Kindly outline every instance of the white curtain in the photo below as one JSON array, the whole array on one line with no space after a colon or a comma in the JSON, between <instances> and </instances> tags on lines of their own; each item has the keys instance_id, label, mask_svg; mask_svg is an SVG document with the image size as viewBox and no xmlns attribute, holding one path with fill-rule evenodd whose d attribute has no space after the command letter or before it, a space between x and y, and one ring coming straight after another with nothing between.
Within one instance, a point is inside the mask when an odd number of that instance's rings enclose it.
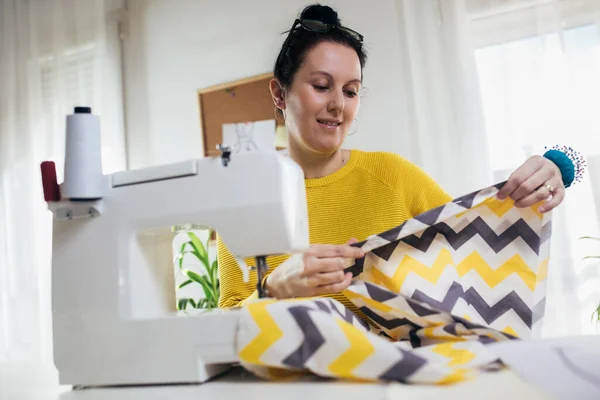
<instances>
[{"instance_id":1,"label":"white curtain","mask_svg":"<svg viewBox=\"0 0 600 400\"><path fill-rule=\"evenodd\" d=\"M492 184L492 177L486 152L487 138L484 132L485 125L469 28L469 21L464 0L441 1L437 0L396 0L401 41L399 50L402 58L402 69L399 74L403 90L397 95L402 97L401 114L408 119L409 136L404 153L434 177L452 196L459 196Z\"/></svg>"},{"instance_id":2,"label":"white curtain","mask_svg":"<svg viewBox=\"0 0 600 400\"><path fill-rule=\"evenodd\" d=\"M93 113L101 117L104 172L125 169L125 163L118 27L120 0L0 0L0 327L0 362L51 360L51 299L50 295L51 217L43 200L39 164L46 159L56 161L60 183L62 176L65 129L65 117L78 105L92 107Z\"/></svg>"},{"instance_id":3,"label":"white curtain","mask_svg":"<svg viewBox=\"0 0 600 400\"><path fill-rule=\"evenodd\" d=\"M597 243L579 240L583 236L599 236L600 230L600 54L600 0L468 0L467 5L471 24L470 29L481 90L488 142L488 153L495 180L505 179L510 171L532 154L542 154L545 146L557 144L571 146L583 153L589 165L589 171L584 181L568 189L565 202L554 213L546 313L543 336L558 336L597 333L597 325L591 321L591 314L600 302L600 263L596 260L583 260L584 256L600 253Z\"/></svg>"}]
</instances>

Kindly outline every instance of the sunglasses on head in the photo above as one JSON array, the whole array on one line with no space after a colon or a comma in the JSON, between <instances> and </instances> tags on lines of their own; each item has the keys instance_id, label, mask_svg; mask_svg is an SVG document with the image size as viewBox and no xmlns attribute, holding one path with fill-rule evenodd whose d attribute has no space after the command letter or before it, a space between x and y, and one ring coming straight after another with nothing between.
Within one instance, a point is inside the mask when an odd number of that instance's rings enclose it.
<instances>
[{"instance_id":1,"label":"sunglasses on head","mask_svg":"<svg viewBox=\"0 0 600 400\"><path fill-rule=\"evenodd\" d=\"M299 25L303 28L308 31L322 33L328 32L332 29L336 29L353 39L361 43L363 42L363 36L359 33L349 28L332 24L325 23L321 21L317 20L303 19L296 19L291 29L290 28L290 33Z\"/></svg>"}]
</instances>

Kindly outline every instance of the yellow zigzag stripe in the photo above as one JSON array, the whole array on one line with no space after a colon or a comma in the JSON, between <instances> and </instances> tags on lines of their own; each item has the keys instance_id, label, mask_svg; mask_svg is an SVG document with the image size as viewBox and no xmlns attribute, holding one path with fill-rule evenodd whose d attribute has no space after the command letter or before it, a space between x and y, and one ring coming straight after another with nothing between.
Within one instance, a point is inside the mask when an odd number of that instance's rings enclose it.
<instances>
[{"instance_id":1,"label":"yellow zigzag stripe","mask_svg":"<svg viewBox=\"0 0 600 400\"><path fill-rule=\"evenodd\" d=\"M500 218L510 210L514 205L514 201L507 199L504 201L497 200L496 198L489 198L481 203L463 212L456 215L456 218L461 218L466 214L470 212L479 208L486 207Z\"/></svg>"},{"instance_id":2,"label":"yellow zigzag stripe","mask_svg":"<svg viewBox=\"0 0 600 400\"><path fill-rule=\"evenodd\" d=\"M276 368L266 367L266 373L270 379L274 380L285 381L297 380L298 378L309 375L309 371L297 370L288 370L280 368Z\"/></svg>"},{"instance_id":3,"label":"yellow zigzag stripe","mask_svg":"<svg viewBox=\"0 0 600 400\"><path fill-rule=\"evenodd\" d=\"M351 378L359 378L351 372L375 352L375 348L370 342L366 334L347 322L340 320L335 320L348 340L350 347L335 360L330 364L329 369L336 377Z\"/></svg>"},{"instance_id":4,"label":"yellow zigzag stripe","mask_svg":"<svg viewBox=\"0 0 600 400\"><path fill-rule=\"evenodd\" d=\"M477 252L473 252L457 265L457 271L461 277L473 269L481 276L490 287L494 287L515 272L521 278L531 291L534 291L537 283L536 275L517 253L505 263L495 270L491 269L485 261Z\"/></svg>"},{"instance_id":5,"label":"yellow zigzag stripe","mask_svg":"<svg viewBox=\"0 0 600 400\"><path fill-rule=\"evenodd\" d=\"M462 349L458 349L454 348L454 343L444 343L433 346L432 351L445 357L450 359L448 366L460 365L464 365L470 362L475 358L475 354L468 350Z\"/></svg>"},{"instance_id":6,"label":"yellow zigzag stripe","mask_svg":"<svg viewBox=\"0 0 600 400\"><path fill-rule=\"evenodd\" d=\"M457 273L462 277L472 270L475 270L488 285L493 288L513 273L517 273L532 292L535 288L538 280L536 275L528 266L518 254L514 256L496 270L492 269L479 254L475 251L468 256L462 261L456 265L449 250L443 248L431 267L430 267L407 255L403 258L392 277L387 276L377 268L372 268L370 271L376 284L381 284L398 294L408 275L412 272L433 284L436 284L447 266L450 265L455 266Z\"/></svg>"},{"instance_id":7,"label":"yellow zigzag stripe","mask_svg":"<svg viewBox=\"0 0 600 400\"><path fill-rule=\"evenodd\" d=\"M547 259L543 261L542 262L538 268L537 277L537 281L540 282L545 281L547 278L548 270L548 266L549 260Z\"/></svg>"},{"instance_id":8,"label":"yellow zigzag stripe","mask_svg":"<svg viewBox=\"0 0 600 400\"><path fill-rule=\"evenodd\" d=\"M467 338L457 335L453 335L443 330L443 327L441 323L440 326L435 326L427 327L422 329L422 333L425 338L433 340L443 340L449 342L463 342L468 340Z\"/></svg>"},{"instance_id":9,"label":"yellow zigzag stripe","mask_svg":"<svg viewBox=\"0 0 600 400\"><path fill-rule=\"evenodd\" d=\"M503 200L499 200L493 197L483 201L480 205L475 206L470 209L456 215L455 217L459 218L463 216L469 212L478 208L486 207L495 214L498 218L502 218L508 211L514 207L514 201L510 198ZM539 202L529 207L538 217L539 219L543 219L543 215L538 211L539 207L543 202Z\"/></svg>"},{"instance_id":10,"label":"yellow zigzag stripe","mask_svg":"<svg viewBox=\"0 0 600 400\"><path fill-rule=\"evenodd\" d=\"M454 348L454 343L444 343L433 346L432 351L445 357L450 359L447 365L451 367L463 365L467 364L475 358L475 354L468 350ZM447 384L454 383L468 379L469 374L472 370L465 368L455 368L453 372L436 383L439 384Z\"/></svg>"},{"instance_id":11,"label":"yellow zigzag stripe","mask_svg":"<svg viewBox=\"0 0 600 400\"><path fill-rule=\"evenodd\" d=\"M277 301L276 299L260 301L248 304L246 308L256 323L260 331L247 346L242 349L239 353L240 359L248 363L262 365L260 359L261 355L283 336L283 333L266 309L267 306Z\"/></svg>"},{"instance_id":12,"label":"yellow zigzag stripe","mask_svg":"<svg viewBox=\"0 0 600 400\"><path fill-rule=\"evenodd\" d=\"M505 215L508 211L514 207L514 201L511 199L507 199L502 201L492 197L492 198L488 199L481 204L481 206L485 206L500 218Z\"/></svg>"},{"instance_id":13,"label":"yellow zigzag stripe","mask_svg":"<svg viewBox=\"0 0 600 400\"><path fill-rule=\"evenodd\" d=\"M436 384L441 385L453 384L471 379L474 372L476 372L471 369L457 368L454 371L442 379L436 382Z\"/></svg>"},{"instance_id":14,"label":"yellow zigzag stripe","mask_svg":"<svg viewBox=\"0 0 600 400\"><path fill-rule=\"evenodd\" d=\"M342 294L346 296L349 300L354 299L359 299L361 300L372 309L375 309L382 312L387 313L395 309L392 307L364 296L353 291L349 289L343 290Z\"/></svg>"},{"instance_id":15,"label":"yellow zigzag stripe","mask_svg":"<svg viewBox=\"0 0 600 400\"><path fill-rule=\"evenodd\" d=\"M510 325L508 325L501 331L503 332L511 335L516 337L520 337L519 336Z\"/></svg>"}]
</instances>

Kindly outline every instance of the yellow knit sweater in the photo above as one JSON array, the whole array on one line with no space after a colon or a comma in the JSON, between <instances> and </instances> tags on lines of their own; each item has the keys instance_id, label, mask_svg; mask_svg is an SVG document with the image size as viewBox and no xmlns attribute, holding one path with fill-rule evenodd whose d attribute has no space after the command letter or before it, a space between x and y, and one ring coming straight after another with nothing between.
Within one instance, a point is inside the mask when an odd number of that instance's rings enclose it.
<instances>
[{"instance_id":1,"label":"yellow knit sweater","mask_svg":"<svg viewBox=\"0 0 600 400\"><path fill-rule=\"evenodd\" d=\"M421 213L449 202L453 199L430 177L418 167L400 156L385 152L367 152L352 150L346 164L333 174L317 179L306 179L305 184L307 195L310 240L310 244L343 244L352 238L362 241L371 235L388 230ZM229 307L242 306L245 300L257 298L256 285L257 281L256 272L251 270L249 282L245 282L236 261L218 235L217 237L217 252L221 290L219 307ZM269 273L290 256L272 256L267 258ZM358 310L341 294L327 295L338 300L355 312ZM248 265L255 266L255 260L251 258L245 260Z\"/></svg>"}]
</instances>

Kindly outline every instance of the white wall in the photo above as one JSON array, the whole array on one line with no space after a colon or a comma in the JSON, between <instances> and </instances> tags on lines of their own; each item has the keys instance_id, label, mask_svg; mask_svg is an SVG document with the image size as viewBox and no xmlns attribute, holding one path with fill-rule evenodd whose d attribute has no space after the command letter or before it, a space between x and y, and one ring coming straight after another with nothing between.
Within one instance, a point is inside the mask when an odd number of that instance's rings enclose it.
<instances>
[{"instance_id":1,"label":"white wall","mask_svg":"<svg viewBox=\"0 0 600 400\"><path fill-rule=\"evenodd\" d=\"M181 0L153 0L144 2L132 1L130 7L131 21L126 47L127 120L128 134L129 167L133 168L200 157L203 153L197 90L217 84L270 71L285 35L280 34L289 29L296 17L309 1L287 0L223 0L219 1ZM410 157L408 153L408 122L397 118L398 112L403 106L401 67L400 39L395 0L339 0L320 2L330 5L337 10L343 23L362 33L369 56L365 70L364 82L367 89L359 115L359 128L356 134L348 138L345 146L370 150L389 150Z\"/></svg>"}]
</instances>

